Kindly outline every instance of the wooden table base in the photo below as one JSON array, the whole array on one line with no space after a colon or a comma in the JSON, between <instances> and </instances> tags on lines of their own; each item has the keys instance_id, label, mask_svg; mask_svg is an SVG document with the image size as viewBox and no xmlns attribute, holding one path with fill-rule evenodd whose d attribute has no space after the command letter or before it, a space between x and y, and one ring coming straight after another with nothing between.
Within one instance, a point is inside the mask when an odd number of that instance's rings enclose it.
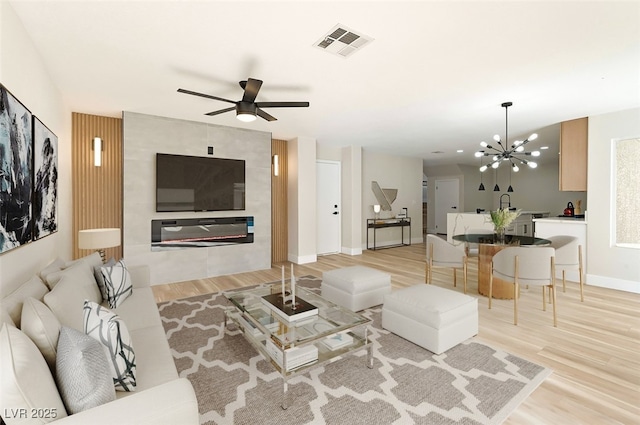
<instances>
[{"instance_id":1,"label":"wooden table base","mask_svg":"<svg viewBox=\"0 0 640 425\"><path fill-rule=\"evenodd\" d=\"M478 278L478 293L487 296L489 295L489 285L491 273L491 263L493 255L494 255L501 250L513 245L479 244ZM514 284L497 278L493 278L493 288L492 297L500 299L514 299Z\"/></svg>"}]
</instances>

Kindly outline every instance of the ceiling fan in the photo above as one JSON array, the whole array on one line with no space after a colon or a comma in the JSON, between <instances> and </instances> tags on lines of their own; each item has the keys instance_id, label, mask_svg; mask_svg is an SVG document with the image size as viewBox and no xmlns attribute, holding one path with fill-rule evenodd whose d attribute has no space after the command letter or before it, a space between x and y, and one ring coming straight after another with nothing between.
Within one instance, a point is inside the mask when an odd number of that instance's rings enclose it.
<instances>
[{"instance_id":1,"label":"ceiling fan","mask_svg":"<svg viewBox=\"0 0 640 425\"><path fill-rule=\"evenodd\" d=\"M262 108L287 107L309 107L309 102L254 102L263 82L262 80L248 78L248 80L239 81L239 85L243 88L244 92L242 99L238 101L234 101L216 96L201 93L179 88L178 92L202 97L226 102L234 104L235 106L207 113L204 115L212 116L235 110L237 119L246 122L250 122L256 120L256 115L268 121L275 121L276 118L262 110Z\"/></svg>"}]
</instances>

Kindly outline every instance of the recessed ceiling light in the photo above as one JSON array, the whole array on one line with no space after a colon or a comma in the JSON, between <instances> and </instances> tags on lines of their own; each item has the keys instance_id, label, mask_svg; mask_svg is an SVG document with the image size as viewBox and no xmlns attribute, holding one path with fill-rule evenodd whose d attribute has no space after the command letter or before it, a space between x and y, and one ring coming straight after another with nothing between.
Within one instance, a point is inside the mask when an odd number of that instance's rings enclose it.
<instances>
[{"instance_id":1,"label":"recessed ceiling light","mask_svg":"<svg viewBox=\"0 0 640 425\"><path fill-rule=\"evenodd\" d=\"M459 153L463 153L465 151L461 149L459 149L455 152Z\"/></svg>"},{"instance_id":2,"label":"recessed ceiling light","mask_svg":"<svg viewBox=\"0 0 640 425\"><path fill-rule=\"evenodd\" d=\"M547 146L544 146L540 147L541 150L545 150L550 148Z\"/></svg>"}]
</instances>

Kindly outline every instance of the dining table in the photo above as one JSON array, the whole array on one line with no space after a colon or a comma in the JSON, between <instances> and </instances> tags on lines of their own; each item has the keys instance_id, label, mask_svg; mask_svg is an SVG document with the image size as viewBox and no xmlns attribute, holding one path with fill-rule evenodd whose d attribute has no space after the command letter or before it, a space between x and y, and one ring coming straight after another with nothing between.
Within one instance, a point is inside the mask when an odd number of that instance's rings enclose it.
<instances>
[{"instance_id":1,"label":"dining table","mask_svg":"<svg viewBox=\"0 0 640 425\"><path fill-rule=\"evenodd\" d=\"M452 236L452 239L459 242L472 243L478 244L478 293L482 295L488 296L493 256L498 252L508 247L524 245L533 247L538 246L547 246L551 244L549 240L532 236L516 235L504 235L504 240L499 240L497 235L493 234L479 234L469 233L467 234L460 234ZM513 283L497 278L493 278L493 286L492 297L500 299L514 299L514 287Z\"/></svg>"}]
</instances>

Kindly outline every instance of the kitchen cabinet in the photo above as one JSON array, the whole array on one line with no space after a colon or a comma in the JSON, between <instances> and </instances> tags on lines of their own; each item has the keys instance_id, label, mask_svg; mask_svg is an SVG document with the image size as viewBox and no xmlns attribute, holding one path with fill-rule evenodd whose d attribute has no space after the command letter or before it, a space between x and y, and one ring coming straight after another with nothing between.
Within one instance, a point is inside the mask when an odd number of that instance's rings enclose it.
<instances>
[{"instance_id":1,"label":"kitchen cabinet","mask_svg":"<svg viewBox=\"0 0 640 425\"><path fill-rule=\"evenodd\" d=\"M561 122L559 166L559 191L587 191L587 160L588 138L588 117Z\"/></svg>"}]
</instances>

